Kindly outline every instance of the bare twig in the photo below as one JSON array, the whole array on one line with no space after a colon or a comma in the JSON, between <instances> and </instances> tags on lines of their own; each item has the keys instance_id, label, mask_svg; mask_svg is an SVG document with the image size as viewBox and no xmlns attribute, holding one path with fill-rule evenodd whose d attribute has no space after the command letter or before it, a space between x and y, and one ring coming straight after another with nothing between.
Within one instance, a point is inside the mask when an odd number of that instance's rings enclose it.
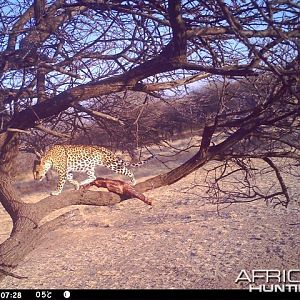
<instances>
[{"instance_id":1,"label":"bare twig","mask_svg":"<svg viewBox=\"0 0 300 300\"><path fill-rule=\"evenodd\" d=\"M262 159L269 164L272 169L273 169L275 173L282 190L282 192L284 195L286 199L286 200L285 204L282 203L283 205L287 207L288 203L290 202L290 198L287 187L281 174L278 168L270 158L266 157Z\"/></svg>"},{"instance_id":2,"label":"bare twig","mask_svg":"<svg viewBox=\"0 0 300 300\"><path fill-rule=\"evenodd\" d=\"M125 123L119 119L110 115L97 111L86 108L83 106L77 103L78 104L73 104L72 106L80 111L84 112L90 115L91 116L98 118L101 118L118 123L123 126L125 125Z\"/></svg>"}]
</instances>

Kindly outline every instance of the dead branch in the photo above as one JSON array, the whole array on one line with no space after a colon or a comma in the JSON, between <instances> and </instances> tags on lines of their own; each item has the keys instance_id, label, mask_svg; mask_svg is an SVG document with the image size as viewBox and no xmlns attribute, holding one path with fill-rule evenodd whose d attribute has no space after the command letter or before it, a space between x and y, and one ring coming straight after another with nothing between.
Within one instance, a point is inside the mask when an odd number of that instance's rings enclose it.
<instances>
[{"instance_id":1,"label":"dead branch","mask_svg":"<svg viewBox=\"0 0 300 300\"><path fill-rule=\"evenodd\" d=\"M33 127L48 134L59 137L64 138L70 138L71 136L67 134L55 131L45 127L40 124ZM9 128L8 130L10 130Z\"/></svg>"},{"instance_id":2,"label":"dead branch","mask_svg":"<svg viewBox=\"0 0 300 300\"><path fill-rule=\"evenodd\" d=\"M22 276L15 274L12 272L6 270L2 268L0 268L0 274L2 273L3 275L8 276L19 279L25 279L29 277L26 276Z\"/></svg>"},{"instance_id":3,"label":"dead branch","mask_svg":"<svg viewBox=\"0 0 300 300\"><path fill-rule=\"evenodd\" d=\"M98 118L101 118L118 123L123 126L125 125L125 123L119 119L110 115L97 111L90 109L86 108L83 106L77 103L72 105L75 109L77 109L82 112L84 112L91 116Z\"/></svg>"},{"instance_id":4,"label":"dead branch","mask_svg":"<svg viewBox=\"0 0 300 300\"><path fill-rule=\"evenodd\" d=\"M28 132L30 131L14 128L8 128L7 131L12 132L22 133L27 134L31 134L31 132Z\"/></svg>"}]
</instances>

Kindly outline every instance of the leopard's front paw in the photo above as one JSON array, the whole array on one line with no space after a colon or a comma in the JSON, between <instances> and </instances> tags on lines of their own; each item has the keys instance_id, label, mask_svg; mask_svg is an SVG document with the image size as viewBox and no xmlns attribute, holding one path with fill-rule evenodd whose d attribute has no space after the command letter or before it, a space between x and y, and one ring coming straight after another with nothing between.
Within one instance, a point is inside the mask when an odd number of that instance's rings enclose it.
<instances>
[{"instance_id":1,"label":"leopard's front paw","mask_svg":"<svg viewBox=\"0 0 300 300\"><path fill-rule=\"evenodd\" d=\"M50 195L55 196L60 194L62 192L60 191L54 191L50 193Z\"/></svg>"}]
</instances>

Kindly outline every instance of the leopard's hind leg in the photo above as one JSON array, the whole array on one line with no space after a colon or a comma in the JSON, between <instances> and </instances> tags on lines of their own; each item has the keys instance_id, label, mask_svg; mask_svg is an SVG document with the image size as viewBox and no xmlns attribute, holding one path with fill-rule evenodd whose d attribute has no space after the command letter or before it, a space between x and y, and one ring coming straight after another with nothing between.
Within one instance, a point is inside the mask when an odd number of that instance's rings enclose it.
<instances>
[{"instance_id":1,"label":"leopard's hind leg","mask_svg":"<svg viewBox=\"0 0 300 300\"><path fill-rule=\"evenodd\" d=\"M92 182L96 179L95 170L93 169L95 168L91 169L86 172L88 176L88 178L81 182L80 181L80 186L82 186L88 184Z\"/></svg>"},{"instance_id":2,"label":"leopard's hind leg","mask_svg":"<svg viewBox=\"0 0 300 300\"><path fill-rule=\"evenodd\" d=\"M71 172L70 171L67 175L67 180L72 184L75 186L75 190L78 190L80 186L79 182L73 179L73 173Z\"/></svg>"}]
</instances>

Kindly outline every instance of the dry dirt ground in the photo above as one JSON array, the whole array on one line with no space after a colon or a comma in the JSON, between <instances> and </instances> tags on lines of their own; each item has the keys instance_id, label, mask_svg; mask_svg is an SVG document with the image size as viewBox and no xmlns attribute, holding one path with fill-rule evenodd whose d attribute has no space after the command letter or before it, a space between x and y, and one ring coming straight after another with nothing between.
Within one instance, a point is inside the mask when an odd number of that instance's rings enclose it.
<instances>
[{"instance_id":1,"label":"dry dirt ground","mask_svg":"<svg viewBox=\"0 0 300 300\"><path fill-rule=\"evenodd\" d=\"M242 288L246 286L237 285L235 281L241 269L249 270L256 269L277 269L281 270L300 269L300 206L294 202L288 208L267 206L264 202L232 205L217 212L217 206L203 202L205 191L200 188L189 194L183 192L183 188L190 186L195 177L194 173L173 185L157 189L146 194L155 200L152 208L135 199L124 202L112 207L73 207L62 211L69 211L69 222L59 229L45 236L38 247L28 255L24 261L14 270L16 274L29 277L25 279L6 277L0 284L0 288L56 288L60 289L71 288L97 288L101 289L120 288L168 288L190 288L197 289ZM24 195L24 201L37 201L46 196L53 182L42 185L26 180L16 185ZM1 206L0 215L0 242L8 237L11 227L10 219ZM144 168L136 173L139 180L163 171L163 167L156 162L150 166ZM300 182L291 182L293 188L298 188ZM198 171L197 177L204 176L204 172Z\"/></svg>"}]
</instances>

